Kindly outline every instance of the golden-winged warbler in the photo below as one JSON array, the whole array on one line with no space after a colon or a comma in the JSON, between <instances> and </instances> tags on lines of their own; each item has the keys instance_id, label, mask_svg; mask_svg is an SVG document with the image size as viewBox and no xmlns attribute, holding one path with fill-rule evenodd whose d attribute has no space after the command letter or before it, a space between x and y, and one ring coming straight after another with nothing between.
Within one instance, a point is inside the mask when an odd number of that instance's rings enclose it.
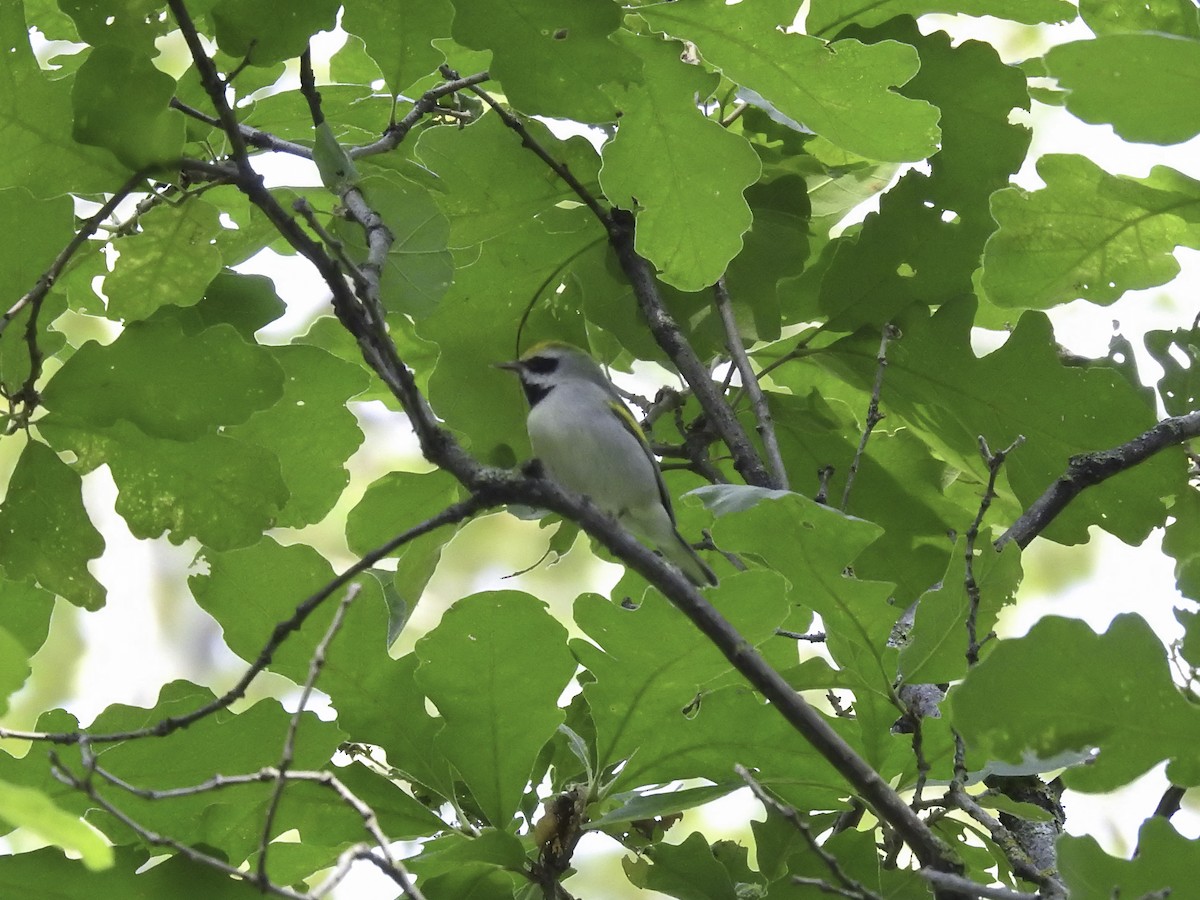
<instances>
[{"instance_id":1,"label":"golden-winged warbler","mask_svg":"<svg viewBox=\"0 0 1200 900\"><path fill-rule=\"evenodd\" d=\"M672 505L656 461L643 432L600 367L584 350L562 342L542 342L529 350L518 360L498 365L517 373L530 406L527 428L535 456L541 461L548 476L565 488L583 494L672 562L697 586L718 584L714 573L676 529Z\"/></svg>"}]
</instances>

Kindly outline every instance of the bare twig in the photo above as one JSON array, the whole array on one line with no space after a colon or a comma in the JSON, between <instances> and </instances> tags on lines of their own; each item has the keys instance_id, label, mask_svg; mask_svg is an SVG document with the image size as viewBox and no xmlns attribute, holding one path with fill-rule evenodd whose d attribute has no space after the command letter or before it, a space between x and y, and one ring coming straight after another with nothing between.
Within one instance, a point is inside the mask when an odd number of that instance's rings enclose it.
<instances>
[{"instance_id":1,"label":"bare twig","mask_svg":"<svg viewBox=\"0 0 1200 900\"><path fill-rule=\"evenodd\" d=\"M969 608L965 623L968 637L966 655L968 666L977 664L982 644L995 635L989 634L982 642L978 640L977 629L978 612L981 600L980 590L974 574L975 548L981 525L988 509L996 495L995 486L1000 471L1008 455L1024 442L1024 436L1020 435L1005 449L992 453L984 436L980 435L978 439L980 453L989 471L989 478L975 518L965 534L965 590L968 596Z\"/></svg>"},{"instance_id":2,"label":"bare twig","mask_svg":"<svg viewBox=\"0 0 1200 900\"><path fill-rule=\"evenodd\" d=\"M338 605L324 634L311 655L309 668L296 709L290 719L277 769L279 774L275 781L264 817L257 866L257 877L260 884L268 883L267 868L268 856L276 817L287 783L286 774L290 769L294 760L296 735L316 681L324 665L329 646L342 625L348 608L361 591L361 584L351 584ZM388 853L386 842L381 848Z\"/></svg>"},{"instance_id":3,"label":"bare twig","mask_svg":"<svg viewBox=\"0 0 1200 900\"><path fill-rule=\"evenodd\" d=\"M300 197L293 201L293 209L302 216L310 228L322 241L328 249L336 258L354 282L356 291L362 292L369 288L365 277L358 267L345 253L344 244L329 233L316 217L316 213L306 198Z\"/></svg>"},{"instance_id":4,"label":"bare twig","mask_svg":"<svg viewBox=\"0 0 1200 900\"><path fill-rule=\"evenodd\" d=\"M230 877L253 883L263 892L293 900L309 900L310 895L297 892L286 887L270 883L260 884L254 876L233 866L219 858L162 834L149 830L98 792L88 775L78 776L65 767L53 752L51 758L51 772L60 782L82 793L129 829L148 845L167 848L193 862L210 867ZM94 764L94 759L88 752L85 756L85 773L90 764Z\"/></svg>"},{"instance_id":5,"label":"bare twig","mask_svg":"<svg viewBox=\"0 0 1200 900\"><path fill-rule=\"evenodd\" d=\"M807 822L801 817L796 809L779 801L769 794L744 766L735 763L734 772L746 782L753 794L769 809L774 811L794 827L814 854L825 864L841 888L834 887L834 892L863 900L882 900L881 896L872 891L845 873L837 859L818 842Z\"/></svg>"},{"instance_id":6,"label":"bare twig","mask_svg":"<svg viewBox=\"0 0 1200 900\"><path fill-rule=\"evenodd\" d=\"M818 470L819 487L813 501L822 505L826 505L828 501L828 493L830 482L836 471L835 467L831 465L825 465Z\"/></svg>"},{"instance_id":7,"label":"bare twig","mask_svg":"<svg viewBox=\"0 0 1200 900\"><path fill-rule=\"evenodd\" d=\"M956 748L954 766L955 773L946 795L946 800L987 830L993 842L1001 849L1014 873L1020 877L1037 885L1051 896L1065 896L1065 889L1056 873L1043 871L1035 865L1017 839L1000 821L985 810L965 789L967 773L965 761L966 748L961 736L955 733Z\"/></svg>"},{"instance_id":8,"label":"bare twig","mask_svg":"<svg viewBox=\"0 0 1200 900\"><path fill-rule=\"evenodd\" d=\"M1024 548L1052 522L1055 517L1084 489L1098 484L1144 461L1162 450L1200 436L1200 410L1181 416L1167 418L1132 440L1115 448L1077 455L1070 459L1066 472L1045 490L995 543L998 550L1011 541Z\"/></svg>"},{"instance_id":9,"label":"bare twig","mask_svg":"<svg viewBox=\"0 0 1200 900\"><path fill-rule=\"evenodd\" d=\"M804 641L814 643L824 643L827 639L826 632L803 633L776 628L775 635L793 639L799 641Z\"/></svg>"},{"instance_id":10,"label":"bare twig","mask_svg":"<svg viewBox=\"0 0 1200 900\"><path fill-rule=\"evenodd\" d=\"M421 119L438 109L438 101L447 96L488 80L490 75L484 71L439 85L426 92L414 102L411 110L390 126L381 138L368 144L348 148L347 153L353 160L389 152L395 149ZM247 145L256 149L287 154L311 160L313 156L312 147L280 138L276 135L239 123L238 130ZM176 98L171 98L171 107L192 118L214 127L222 128L220 119L195 108Z\"/></svg>"},{"instance_id":11,"label":"bare twig","mask_svg":"<svg viewBox=\"0 0 1200 900\"><path fill-rule=\"evenodd\" d=\"M884 325L876 358L877 364L874 383L859 444L847 473L840 508L843 512L847 511L850 496L860 463L865 451L869 437L874 428L884 417L878 410L884 375L887 365L887 348L890 341L900 337L900 331L889 323Z\"/></svg>"},{"instance_id":12,"label":"bare twig","mask_svg":"<svg viewBox=\"0 0 1200 900\"><path fill-rule=\"evenodd\" d=\"M41 376L44 357L38 342L38 322L43 301L73 256L114 212L118 205L146 179L146 171L140 170L129 177L121 187L91 216L87 219L30 290L15 302L0 318L0 335L24 309L29 308L29 317L26 323L24 337L30 362L30 369L20 388L5 395L10 405L10 419L6 432L11 433L24 426L38 406L37 382Z\"/></svg>"},{"instance_id":13,"label":"bare twig","mask_svg":"<svg viewBox=\"0 0 1200 900\"><path fill-rule=\"evenodd\" d=\"M1181 808L1182 800L1188 789L1175 785L1169 785L1160 799L1153 815L1170 820Z\"/></svg>"},{"instance_id":14,"label":"bare twig","mask_svg":"<svg viewBox=\"0 0 1200 900\"><path fill-rule=\"evenodd\" d=\"M777 489L788 490L788 478L783 462L769 406L746 352L739 333L724 275L714 285L715 304L726 334L726 345L740 374L743 387L749 398L756 423L756 428L762 441L766 458L772 477L771 483L767 486Z\"/></svg>"},{"instance_id":15,"label":"bare twig","mask_svg":"<svg viewBox=\"0 0 1200 900\"><path fill-rule=\"evenodd\" d=\"M957 892L963 895L984 898L988 900L1041 900L1040 895L1014 891L1005 888L980 885L964 877L931 870L922 870L920 873L933 887Z\"/></svg>"}]
</instances>

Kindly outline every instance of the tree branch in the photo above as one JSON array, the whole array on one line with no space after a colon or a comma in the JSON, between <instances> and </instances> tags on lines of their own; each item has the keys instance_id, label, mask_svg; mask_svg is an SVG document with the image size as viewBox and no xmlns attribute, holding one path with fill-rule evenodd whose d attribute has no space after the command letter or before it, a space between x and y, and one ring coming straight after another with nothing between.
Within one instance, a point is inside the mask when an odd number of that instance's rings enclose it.
<instances>
[{"instance_id":1,"label":"tree branch","mask_svg":"<svg viewBox=\"0 0 1200 900\"><path fill-rule=\"evenodd\" d=\"M825 849L816 839L808 822L803 819L796 809L775 799L762 786L742 764L735 764L734 771L749 787L751 791L769 810L773 810L792 826L801 836L810 849L825 865L844 890L839 892L846 896L860 898L864 900L884 900L881 896L846 874L836 857Z\"/></svg>"},{"instance_id":2,"label":"tree branch","mask_svg":"<svg viewBox=\"0 0 1200 900\"><path fill-rule=\"evenodd\" d=\"M268 857L276 815L287 783L286 774L290 769L295 757L295 741L300 722L319 674L325 663L328 647L341 627L349 606L361 591L361 584L355 583L348 588L342 600L338 605L324 634L311 655L308 673L295 711L290 719L271 795L264 817L257 866L257 878L260 885L268 883L267 868ZM389 853L386 843L381 846L385 853Z\"/></svg>"},{"instance_id":3,"label":"tree branch","mask_svg":"<svg viewBox=\"0 0 1200 900\"><path fill-rule=\"evenodd\" d=\"M954 890L966 895L984 898L988 900L1041 900L1040 895L1014 891L1005 888L980 885L963 877L933 870L923 870L920 874L934 887Z\"/></svg>"},{"instance_id":4,"label":"tree branch","mask_svg":"<svg viewBox=\"0 0 1200 900\"><path fill-rule=\"evenodd\" d=\"M1070 459L1067 470L1031 505L994 544L998 550L1011 541L1023 548L1039 535L1070 502L1085 489L1100 483L1146 460L1162 450L1200 436L1200 410L1181 416L1167 418L1132 440L1115 448L1077 455Z\"/></svg>"},{"instance_id":5,"label":"tree branch","mask_svg":"<svg viewBox=\"0 0 1200 900\"><path fill-rule=\"evenodd\" d=\"M977 621L981 595L974 573L975 551L976 543L983 520L996 494L995 485L1000 471L1008 455L1016 449L1026 439L1020 434L1008 447L994 454L990 450L986 440L981 434L978 438L980 452L989 471L989 478L975 518L965 534L965 589L969 602L969 608L965 623L968 638L966 656L968 665L973 666L977 663L981 645L994 635L990 634L980 643L977 633Z\"/></svg>"},{"instance_id":6,"label":"tree branch","mask_svg":"<svg viewBox=\"0 0 1200 900\"><path fill-rule=\"evenodd\" d=\"M888 363L886 354L889 341L901 336L899 330L889 323L884 325L878 350L876 374L860 441L848 471L840 508L844 513L847 509L851 492L861 460L864 454L870 435L875 427L884 417L879 411L879 404L884 375Z\"/></svg>"},{"instance_id":7,"label":"tree branch","mask_svg":"<svg viewBox=\"0 0 1200 900\"><path fill-rule=\"evenodd\" d=\"M38 405L37 382L41 375L43 356L37 340L39 315L43 301L74 255L95 233L103 222L112 216L118 206L147 176L146 170L140 170L129 177L121 187L91 216L87 219L30 290L14 303L0 318L0 335L26 307L30 310L24 336L30 361L30 370L20 389L6 396L10 404L10 421L6 433L11 433L26 424Z\"/></svg>"},{"instance_id":8,"label":"tree branch","mask_svg":"<svg viewBox=\"0 0 1200 900\"><path fill-rule=\"evenodd\" d=\"M905 802L679 573L586 499L566 493L549 481L479 464L440 425L388 337L359 305L336 264L275 202L245 161L245 146L223 95L223 89L180 0L169 0L238 158L240 188L269 215L285 238L316 266L334 294L334 308L343 324L357 338L364 357L402 404L417 435L425 458L455 476L473 495L454 508L465 516L487 507L511 502L545 508L570 518L665 594L720 650L738 671L842 774L866 802L905 839L921 864L952 872L962 869L954 856ZM750 483L765 484L768 477L744 432L661 302L650 266L633 250L632 217L623 212L613 217L617 232L610 235L656 338L691 384L711 422L730 447L739 470Z\"/></svg>"},{"instance_id":9,"label":"tree branch","mask_svg":"<svg viewBox=\"0 0 1200 900\"><path fill-rule=\"evenodd\" d=\"M789 490L787 473L784 466L770 410L757 376L752 367L738 331L731 300L723 275L714 286L715 304L726 334L726 345L741 376L742 385L749 398L772 477L771 489Z\"/></svg>"}]
</instances>

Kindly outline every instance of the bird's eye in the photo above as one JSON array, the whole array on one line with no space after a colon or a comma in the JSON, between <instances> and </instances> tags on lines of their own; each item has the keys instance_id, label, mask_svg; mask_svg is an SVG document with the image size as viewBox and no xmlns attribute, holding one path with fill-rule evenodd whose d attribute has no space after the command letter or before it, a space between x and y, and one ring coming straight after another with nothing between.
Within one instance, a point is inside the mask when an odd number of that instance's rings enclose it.
<instances>
[{"instance_id":1,"label":"bird's eye","mask_svg":"<svg viewBox=\"0 0 1200 900\"><path fill-rule=\"evenodd\" d=\"M556 357L544 356L532 356L524 362L524 366L527 370L536 374L548 374L554 372L559 365L559 361Z\"/></svg>"}]
</instances>

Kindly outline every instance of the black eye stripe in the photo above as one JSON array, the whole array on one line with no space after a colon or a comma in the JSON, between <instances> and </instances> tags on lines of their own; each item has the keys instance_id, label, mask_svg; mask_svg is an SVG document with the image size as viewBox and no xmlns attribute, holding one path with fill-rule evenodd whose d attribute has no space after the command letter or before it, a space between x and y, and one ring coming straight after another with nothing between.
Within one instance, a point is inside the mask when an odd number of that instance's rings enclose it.
<instances>
[{"instance_id":1,"label":"black eye stripe","mask_svg":"<svg viewBox=\"0 0 1200 900\"><path fill-rule=\"evenodd\" d=\"M559 362L558 358L547 356L535 356L528 359L524 360L523 365L526 370L536 374L548 374L553 372L558 368Z\"/></svg>"}]
</instances>

